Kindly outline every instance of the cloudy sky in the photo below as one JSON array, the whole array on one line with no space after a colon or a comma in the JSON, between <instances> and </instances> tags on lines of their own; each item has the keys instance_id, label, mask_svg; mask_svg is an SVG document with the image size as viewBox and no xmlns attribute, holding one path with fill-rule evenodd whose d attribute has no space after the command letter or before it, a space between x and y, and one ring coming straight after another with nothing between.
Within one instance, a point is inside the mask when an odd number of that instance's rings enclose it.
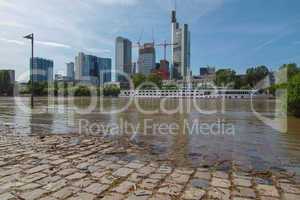
<instances>
[{"instance_id":1,"label":"cloudy sky","mask_svg":"<svg viewBox=\"0 0 300 200\"><path fill-rule=\"evenodd\" d=\"M134 42L138 41L141 35L143 43L153 39L158 43L170 39L170 11L174 6L174 0L46 0L0 0L0 69L11 68L16 70L17 76L27 76L29 67L30 43L21 37L34 31L36 38L36 56L48 58L54 60L55 66L54 72L65 72L65 62L73 61L76 54L80 51L101 57L110 57L114 59L114 40L118 35L127 37ZM294 0L177 0L178 18L180 22L189 24L192 34L192 68L195 74L199 74L199 67L209 65L219 67L231 67L242 73L248 67L263 64L275 69L281 64L289 62L296 62L300 64L300 0ZM157 58L161 60L163 50L159 48ZM136 49L134 53L136 59Z\"/></svg>"}]
</instances>

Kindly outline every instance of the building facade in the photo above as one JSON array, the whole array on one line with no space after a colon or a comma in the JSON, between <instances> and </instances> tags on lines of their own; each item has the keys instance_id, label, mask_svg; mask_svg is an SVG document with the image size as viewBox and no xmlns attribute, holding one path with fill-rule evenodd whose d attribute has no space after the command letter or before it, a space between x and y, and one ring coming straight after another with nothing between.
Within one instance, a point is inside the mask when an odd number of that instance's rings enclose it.
<instances>
[{"instance_id":1,"label":"building facade","mask_svg":"<svg viewBox=\"0 0 300 200\"><path fill-rule=\"evenodd\" d=\"M153 70L153 74L154 73L161 76L163 80L168 80L170 79L169 66L169 62L166 60L161 60L159 64L158 62L156 65L156 69Z\"/></svg>"},{"instance_id":2,"label":"building facade","mask_svg":"<svg viewBox=\"0 0 300 200\"><path fill-rule=\"evenodd\" d=\"M109 58L98 58L98 64L100 76L101 78L100 77L100 82L101 84L108 83L112 81L112 60Z\"/></svg>"},{"instance_id":3,"label":"building facade","mask_svg":"<svg viewBox=\"0 0 300 200\"><path fill-rule=\"evenodd\" d=\"M42 58L34 57L36 58L30 59L30 67L33 61L33 69L32 77L33 81L38 82L52 82L53 80L53 65L54 65L52 60L50 60Z\"/></svg>"},{"instance_id":4,"label":"building facade","mask_svg":"<svg viewBox=\"0 0 300 200\"><path fill-rule=\"evenodd\" d=\"M191 56L190 47L190 33L189 28L187 24L184 24L181 28L180 25L177 21L176 15L176 11L172 11L171 28L171 43L173 44L171 53L172 57L172 63L171 61L172 69L172 78L175 79L187 79L188 76L190 76L190 54Z\"/></svg>"},{"instance_id":5,"label":"building facade","mask_svg":"<svg viewBox=\"0 0 300 200\"><path fill-rule=\"evenodd\" d=\"M71 62L66 64L67 68L67 79L71 81L73 81L75 78L75 67L74 62Z\"/></svg>"},{"instance_id":6,"label":"building facade","mask_svg":"<svg viewBox=\"0 0 300 200\"><path fill-rule=\"evenodd\" d=\"M129 40L125 38L121 37L117 37L116 39L115 50L115 57L116 73L116 77L117 81L121 82L124 81L125 77L118 73L124 73L128 75L129 76L133 74L132 57L132 42Z\"/></svg>"},{"instance_id":7,"label":"building facade","mask_svg":"<svg viewBox=\"0 0 300 200\"><path fill-rule=\"evenodd\" d=\"M143 75L147 76L151 73L154 68L155 70L156 62L156 55L155 50L154 43L145 43L139 50L139 54L138 69L139 73L143 74Z\"/></svg>"},{"instance_id":8,"label":"building facade","mask_svg":"<svg viewBox=\"0 0 300 200\"><path fill-rule=\"evenodd\" d=\"M14 94L15 76L15 71L13 70L0 70L0 96L4 96L2 95L9 96L13 96Z\"/></svg>"},{"instance_id":9,"label":"building facade","mask_svg":"<svg viewBox=\"0 0 300 200\"><path fill-rule=\"evenodd\" d=\"M216 72L215 68L213 67L200 67L200 76L214 75Z\"/></svg>"},{"instance_id":10,"label":"building facade","mask_svg":"<svg viewBox=\"0 0 300 200\"><path fill-rule=\"evenodd\" d=\"M111 77L112 63L110 58L104 58L98 57L91 55L85 55L85 54L81 52L75 59L75 80L78 82L97 85L98 84L107 82L111 82Z\"/></svg>"}]
</instances>

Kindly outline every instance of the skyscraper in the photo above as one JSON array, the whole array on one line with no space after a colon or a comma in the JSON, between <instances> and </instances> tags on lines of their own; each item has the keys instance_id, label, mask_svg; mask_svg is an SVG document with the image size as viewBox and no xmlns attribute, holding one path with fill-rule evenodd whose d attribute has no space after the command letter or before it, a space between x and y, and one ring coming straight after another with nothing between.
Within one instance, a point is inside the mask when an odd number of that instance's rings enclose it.
<instances>
[{"instance_id":1,"label":"skyscraper","mask_svg":"<svg viewBox=\"0 0 300 200\"><path fill-rule=\"evenodd\" d=\"M111 82L112 80L112 60L109 58L98 58L98 64L99 70L98 68L100 75L101 79L100 80L102 84L105 83Z\"/></svg>"},{"instance_id":2,"label":"skyscraper","mask_svg":"<svg viewBox=\"0 0 300 200\"><path fill-rule=\"evenodd\" d=\"M121 37L117 37L116 39L115 56L115 61L117 76L116 74L117 81L121 82L124 81L125 77L121 76L118 72L127 74L129 76L131 75L133 70L132 67L132 42L129 40L125 38Z\"/></svg>"},{"instance_id":3,"label":"skyscraper","mask_svg":"<svg viewBox=\"0 0 300 200\"><path fill-rule=\"evenodd\" d=\"M171 36L172 44L175 44L172 48L172 78L175 79L185 79L189 76L190 72L190 32L187 24L184 24L181 28L180 25L177 21L176 15L176 11L172 11L172 19L171 21L172 25Z\"/></svg>"},{"instance_id":4,"label":"skyscraper","mask_svg":"<svg viewBox=\"0 0 300 200\"><path fill-rule=\"evenodd\" d=\"M46 81L51 82L53 81L53 62L54 61L46 59L36 57L32 59L34 60L30 59L30 65L31 67L31 62L33 62L33 75L33 81L38 82L42 82Z\"/></svg>"},{"instance_id":5,"label":"skyscraper","mask_svg":"<svg viewBox=\"0 0 300 200\"><path fill-rule=\"evenodd\" d=\"M156 63L156 59L155 48L153 43L145 43L143 47L139 49L139 57L138 66L139 73L140 73L146 76L150 74L153 69L155 69Z\"/></svg>"},{"instance_id":6,"label":"skyscraper","mask_svg":"<svg viewBox=\"0 0 300 200\"><path fill-rule=\"evenodd\" d=\"M84 83L93 84L97 84L101 83L110 82L111 80L111 59L109 58L102 58L91 55L85 55L85 54L81 52L75 59L75 77L76 81ZM103 76L103 81L102 79Z\"/></svg>"},{"instance_id":7,"label":"skyscraper","mask_svg":"<svg viewBox=\"0 0 300 200\"><path fill-rule=\"evenodd\" d=\"M73 81L75 78L75 73L74 64L75 63L71 62L66 64L67 68L67 79L71 81Z\"/></svg>"}]
</instances>

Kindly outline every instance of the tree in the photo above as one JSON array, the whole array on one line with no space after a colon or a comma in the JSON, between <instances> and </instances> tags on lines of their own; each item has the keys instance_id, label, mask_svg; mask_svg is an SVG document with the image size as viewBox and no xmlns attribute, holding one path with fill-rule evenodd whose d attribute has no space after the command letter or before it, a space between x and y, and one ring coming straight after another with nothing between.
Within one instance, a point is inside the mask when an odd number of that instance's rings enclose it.
<instances>
[{"instance_id":1,"label":"tree","mask_svg":"<svg viewBox=\"0 0 300 200\"><path fill-rule=\"evenodd\" d=\"M54 96L56 96L57 98L58 94L58 89L59 91L58 83L56 80L54 83Z\"/></svg>"},{"instance_id":2,"label":"tree","mask_svg":"<svg viewBox=\"0 0 300 200\"><path fill-rule=\"evenodd\" d=\"M227 86L229 84L234 83L235 79L236 73L234 70L228 69L221 69L216 72L216 78L215 82L217 86Z\"/></svg>"},{"instance_id":3,"label":"tree","mask_svg":"<svg viewBox=\"0 0 300 200\"><path fill-rule=\"evenodd\" d=\"M103 91L103 95L106 96L114 97L118 97L120 93L120 88L118 86L114 85L112 85L104 87Z\"/></svg>"},{"instance_id":4,"label":"tree","mask_svg":"<svg viewBox=\"0 0 300 200\"><path fill-rule=\"evenodd\" d=\"M12 96L13 94L14 88L14 84L11 83L11 78L8 71L0 71L0 95L3 94L7 94L5 95Z\"/></svg>"},{"instance_id":5,"label":"tree","mask_svg":"<svg viewBox=\"0 0 300 200\"><path fill-rule=\"evenodd\" d=\"M267 76L268 76L269 72L268 68L265 66L260 66L256 67L247 69L246 75L246 79L249 85L253 88L258 82L262 80Z\"/></svg>"},{"instance_id":6,"label":"tree","mask_svg":"<svg viewBox=\"0 0 300 200\"><path fill-rule=\"evenodd\" d=\"M75 89L74 96L78 97L82 97L91 96L91 93L89 87L82 85L79 86Z\"/></svg>"},{"instance_id":7,"label":"tree","mask_svg":"<svg viewBox=\"0 0 300 200\"><path fill-rule=\"evenodd\" d=\"M286 68L287 72L287 76L288 80L290 79L295 75L300 72L300 70L297 66L297 64L293 63L289 63L291 64L285 64L280 67L280 70L285 70Z\"/></svg>"},{"instance_id":8,"label":"tree","mask_svg":"<svg viewBox=\"0 0 300 200\"><path fill-rule=\"evenodd\" d=\"M298 117L300 117L300 73L298 73L291 78L288 83L288 109L289 113L290 113Z\"/></svg>"},{"instance_id":9,"label":"tree","mask_svg":"<svg viewBox=\"0 0 300 200\"><path fill-rule=\"evenodd\" d=\"M137 88L143 83L146 81L146 77L142 74L135 74L135 76L134 74L132 78L134 86L136 88Z\"/></svg>"},{"instance_id":10,"label":"tree","mask_svg":"<svg viewBox=\"0 0 300 200\"><path fill-rule=\"evenodd\" d=\"M234 84L234 89L248 89L250 88L249 84L248 84L245 76L243 75L238 75L235 77Z\"/></svg>"},{"instance_id":11,"label":"tree","mask_svg":"<svg viewBox=\"0 0 300 200\"><path fill-rule=\"evenodd\" d=\"M33 92L35 96L41 96L48 95L48 82L44 81L39 81L41 82L34 82L33 87ZM30 80L27 85L28 90L31 94L32 89L32 85Z\"/></svg>"},{"instance_id":12,"label":"tree","mask_svg":"<svg viewBox=\"0 0 300 200\"><path fill-rule=\"evenodd\" d=\"M151 74L147 77L147 81L152 83L156 85L158 88L162 88L163 83L163 79L161 75L157 74L153 74L155 73Z\"/></svg>"}]
</instances>

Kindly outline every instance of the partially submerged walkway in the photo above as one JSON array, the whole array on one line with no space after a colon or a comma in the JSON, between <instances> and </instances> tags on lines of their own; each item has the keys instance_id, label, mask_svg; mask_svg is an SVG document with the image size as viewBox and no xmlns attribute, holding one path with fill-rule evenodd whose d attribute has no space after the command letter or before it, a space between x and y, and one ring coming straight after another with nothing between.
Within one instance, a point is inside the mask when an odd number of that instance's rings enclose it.
<instances>
[{"instance_id":1,"label":"partially submerged walkway","mask_svg":"<svg viewBox=\"0 0 300 200\"><path fill-rule=\"evenodd\" d=\"M294 200L300 200L300 189L293 177L286 173L269 174L266 180L262 176L240 172L233 168L229 173L205 168L174 168L170 166L145 159L136 160L137 149L133 147L123 148L112 142L99 138L79 138L75 136L34 136L18 137L10 135L2 135L0 143L0 200L12 199L31 200L39 199L46 200L57 200L61 199L76 200L90 200L103 199L107 200L132 199L136 200L157 199L165 200L172 199L185 199L189 200L204 199L223 199L246 200L250 199L273 200L283 199Z\"/></svg>"}]
</instances>

